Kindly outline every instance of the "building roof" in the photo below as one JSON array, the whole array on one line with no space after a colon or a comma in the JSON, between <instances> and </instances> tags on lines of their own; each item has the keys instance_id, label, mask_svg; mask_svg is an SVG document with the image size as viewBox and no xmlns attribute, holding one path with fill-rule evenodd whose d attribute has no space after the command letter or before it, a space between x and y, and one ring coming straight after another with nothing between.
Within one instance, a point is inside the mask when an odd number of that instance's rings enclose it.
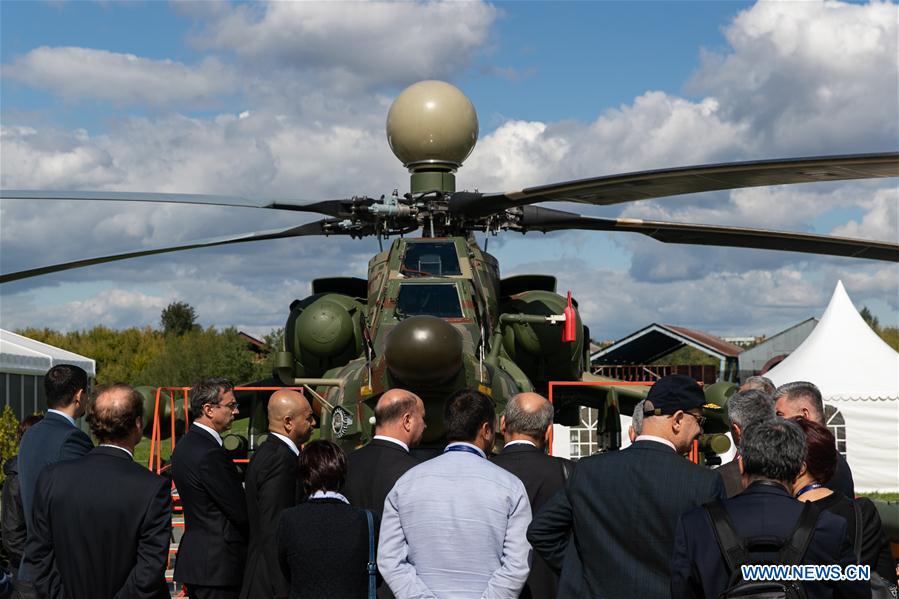
<instances>
[{"instance_id":1,"label":"building roof","mask_svg":"<svg viewBox=\"0 0 899 599\"><path fill-rule=\"evenodd\" d=\"M688 345L722 359L735 358L744 350L740 347L708 333L679 326L654 323L635 332L607 347L591 354L590 361L605 364L645 364L653 362L682 347Z\"/></svg>"},{"instance_id":2,"label":"building roof","mask_svg":"<svg viewBox=\"0 0 899 599\"><path fill-rule=\"evenodd\" d=\"M61 364L69 364L81 367L93 378L96 374L96 361L90 358L4 330L0 328L0 372L36 375L42 376L54 366Z\"/></svg>"}]
</instances>

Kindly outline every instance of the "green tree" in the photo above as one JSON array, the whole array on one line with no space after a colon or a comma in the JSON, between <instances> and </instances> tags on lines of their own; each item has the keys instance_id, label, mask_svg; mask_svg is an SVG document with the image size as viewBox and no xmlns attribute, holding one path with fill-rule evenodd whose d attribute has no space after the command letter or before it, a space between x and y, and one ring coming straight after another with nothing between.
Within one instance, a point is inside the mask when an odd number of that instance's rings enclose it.
<instances>
[{"instance_id":1,"label":"green tree","mask_svg":"<svg viewBox=\"0 0 899 599\"><path fill-rule=\"evenodd\" d=\"M866 305L860 312L860 314L863 319L875 332L879 332L879 320L870 310Z\"/></svg>"},{"instance_id":2,"label":"green tree","mask_svg":"<svg viewBox=\"0 0 899 599\"><path fill-rule=\"evenodd\" d=\"M11 407L7 404L0 415L0 465L5 464L6 460L18 453L18 427L19 423ZM5 479L5 474L0 467L0 483Z\"/></svg>"},{"instance_id":3,"label":"green tree","mask_svg":"<svg viewBox=\"0 0 899 599\"><path fill-rule=\"evenodd\" d=\"M109 384L117 382L124 382L134 385L150 382L140 380L139 375L150 361L163 350L163 334L146 327L142 329L134 328L115 330L100 325L89 330L69 332L65 334L46 329L26 329L19 332L24 336L89 357L96 360L97 373L95 379L98 384Z\"/></svg>"},{"instance_id":4,"label":"green tree","mask_svg":"<svg viewBox=\"0 0 899 599\"><path fill-rule=\"evenodd\" d=\"M272 329L268 334L264 335L264 340L271 350L273 352L281 351L283 349L284 339L284 327Z\"/></svg>"},{"instance_id":5,"label":"green tree","mask_svg":"<svg viewBox=\"0 0 899 599\"><path fill-rule=\"evenodd\" d=\"M194 308L185 302L171 302L162 312L160 322L165 334L173 334L179 336L186 334L194 330L196 326L197 314Z\"/></svg>"},{"instance_id":6,"label":"green tree","mask_svg":"<svg viewBox=\"0 0 899 599\"><path fill-rule=\"evenodd\" d=\"M204 330L199 328L180 336L169 335L165 337L162 351L151 359L138 377L143 383L161 386L190 386L199 379L208 376L223 376L231 379L236 383L244 383L252 381L256 372L253 352L247 349L245 340L239 336L236 329L230 327L220 332L211 327Z\"/></svg>"},{"instance_id":7,"label":"green tree","mask_svg":"<svg viewBox=\"0 0 899 599\"><path fill-rule=\"evenodd\" d=\"M719 360L714 357L699 350L693 347L685 345L653 362L658 365L719 365Z\"/></svg>"}]
</instances>

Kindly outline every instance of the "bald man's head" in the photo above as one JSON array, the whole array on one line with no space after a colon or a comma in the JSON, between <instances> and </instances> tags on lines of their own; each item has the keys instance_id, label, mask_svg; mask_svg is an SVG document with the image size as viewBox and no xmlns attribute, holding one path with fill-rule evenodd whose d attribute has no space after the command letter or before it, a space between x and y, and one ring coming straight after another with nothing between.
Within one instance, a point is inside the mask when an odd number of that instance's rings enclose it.
<instances>
[{"instance_id":1,"label":"bald man's head","mask_svg":"<svg viewBox=\"0 0 899 599\"><path fill-rule=\"evenodd\" d=\"M269 400L267 408L268 416L269 431L289 437L298 446L306 442L311 436L315 423L313 412L309 403L302 394L294 390L282 389L273 393Z\"/></svg>"},{"instance_id":2,"label":"bald man's head","mask_svg":"<svg viewBox=\"0 0 899 599\"><path fill-rule=\"evenodd\" d=\"M143 418L143 397L129 385L121 383L99 388L88 412L87 420L92 432L100 443L114 444L131 449L140 441Z\"/></svg>"},{"instance_id":3,"label":"bald man's head","mask_svg":"<svg viewBox=\"0 0 899 599\"><path fill-rule=\"evenodd\" d=\"M417 445L420 441L425 428L424 418L425 414L424 404L420 398L412 392L402 389L391 389L384 393L379 399L374 409L375 423L375 434L391 437L402 441L410 447Z\"/></svg>"},{"instance_id":4,"label":"bald man's head","mask_svg":"<svg viewBox=\"0 0 899 599\"><path fill-rule=\"evenodd\" d=\"M506 406L502 421L502 426L507 442L511 440L529 440L540 446L545 442L548 430L552 423L554 412L553 406L541 395L532 392L518 393L510 399Z\"/></svg>"}]
</instances>

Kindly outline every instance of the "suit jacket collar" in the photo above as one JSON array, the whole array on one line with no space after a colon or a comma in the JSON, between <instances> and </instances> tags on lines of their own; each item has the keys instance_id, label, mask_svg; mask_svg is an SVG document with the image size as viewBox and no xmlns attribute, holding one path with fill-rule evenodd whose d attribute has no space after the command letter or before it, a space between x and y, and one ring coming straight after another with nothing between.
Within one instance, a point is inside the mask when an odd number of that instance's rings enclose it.
<instances>
[{"instance_id":1,"label":"suit jacket collar","mask_svg":"<svg viewBox=\"0 0 899 599\"><path fill-rule=\"evenodd\" d=\"M374 446L386 448L401 452L405 454L409 454L402 446L394 442L382 439L372 439L369 444L370 446Z\"/></svg>"},{"instance_id":2,"label":"suit jacket collar","mask_svg":"<svg viewBox=\"0 0 899 599\"><path fill-rule=\"evenodd\" d=\"M106 446L97 446L88 453L92 454L103 455L111 457L125 459L133 462L133 458L129 456L126 450L114 447Z\"/></svg>"},{"instance_id":3,"label":"suit jacket collar","mask_svg":"<svg viewBox=\"0 0 899 599\"><path fill-rule=\"evenodd\" d=\"M781 485L773 481L769 485L768 481L755 481L748 486L740 495L777 495L790 498L792 499L792 494Z\"/></svg>"},{"instance_id":4,"label":"suit jacket collar","mask_svg":"<svg viewBox=\"0 0 899 599\"><path fill-rule=\"evenodd\" d=\"M288 444L289 438L283 436L278 433L270 432L265 443L277 441L291 452L294 456L298 456L300 451L298 447L290 441Z\"/></svg>"},{"instance_id":5,"label":"suit jacket collar","mask_svg":"<svg viewBox=\"0 0 899 599\"><path fill-rule=\"evenodd\" d=\"M631 446L636 449L643 449L662 452L665 453L676 453L670 447L662 443L647 439L642 439L633 443Z\"/></svg>"},{"instance_id":6,"label":"suit jacket collar","mask_svg":"<svg viewBox=\"0 0 899 599\"><path fill-rule=\"evenodd\" d=\"M71 420L57 410L49 409L43 418L53 422L65 424L65 425L77 427Z\"/></svg>"},{"instance_id":7,"label":"suit jacket collar","mask_svg":"<svg viewBox=\"0 0 899 599\"><path fill-rule=\"evenodd\" d=\"M542 450L532 445L524 443L516 443L516 444L504 446L499 455L505 454L518 453L544 453Z\"/></svg>"},{"instance_id":8,"label":"suit jacket collar","mask_svg":"<svg viewBox=\"0 0 899 599\"><path fill-rule=\"evenodd\" d=\"M222 443L212 435L209 431L202 427L196 425L196 423L192 423L189 430L198 434L200 438L207 440L213 443L218 447L223 447Z\"/></svg>"}]
</instances>

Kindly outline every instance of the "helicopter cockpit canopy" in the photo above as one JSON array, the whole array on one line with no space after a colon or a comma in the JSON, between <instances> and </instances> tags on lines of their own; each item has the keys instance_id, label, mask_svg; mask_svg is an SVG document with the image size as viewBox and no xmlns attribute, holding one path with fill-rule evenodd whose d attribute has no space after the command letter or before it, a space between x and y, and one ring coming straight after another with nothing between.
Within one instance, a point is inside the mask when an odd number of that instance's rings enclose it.
<instances>
[{"instance_id":1,"label":"helicopter cockpit canopy","mask_svg":"<svg viewBox=\"0 0 899 599\"><path fill-rule=\"evenodd\" d=\"M402 260L401 273L422 276L452 276L461 274L460 266L455 244L451 241L435 241L431 242L424 242L408 243Z\"/></svg>"},{"instance_id":2,"label":"helicopter cockpit canopy","mask_svg":"<svg viewBox=\"0 0 899 599\"><path fill-rule=\"evenodd\" d=\"M399 319L420 315L428 315L440 318L464 318L460 299L456 285L452 283L424 284L410 283L401 285L398 293L395 313L398 320Z\"/></svg>"}]
</instances>

